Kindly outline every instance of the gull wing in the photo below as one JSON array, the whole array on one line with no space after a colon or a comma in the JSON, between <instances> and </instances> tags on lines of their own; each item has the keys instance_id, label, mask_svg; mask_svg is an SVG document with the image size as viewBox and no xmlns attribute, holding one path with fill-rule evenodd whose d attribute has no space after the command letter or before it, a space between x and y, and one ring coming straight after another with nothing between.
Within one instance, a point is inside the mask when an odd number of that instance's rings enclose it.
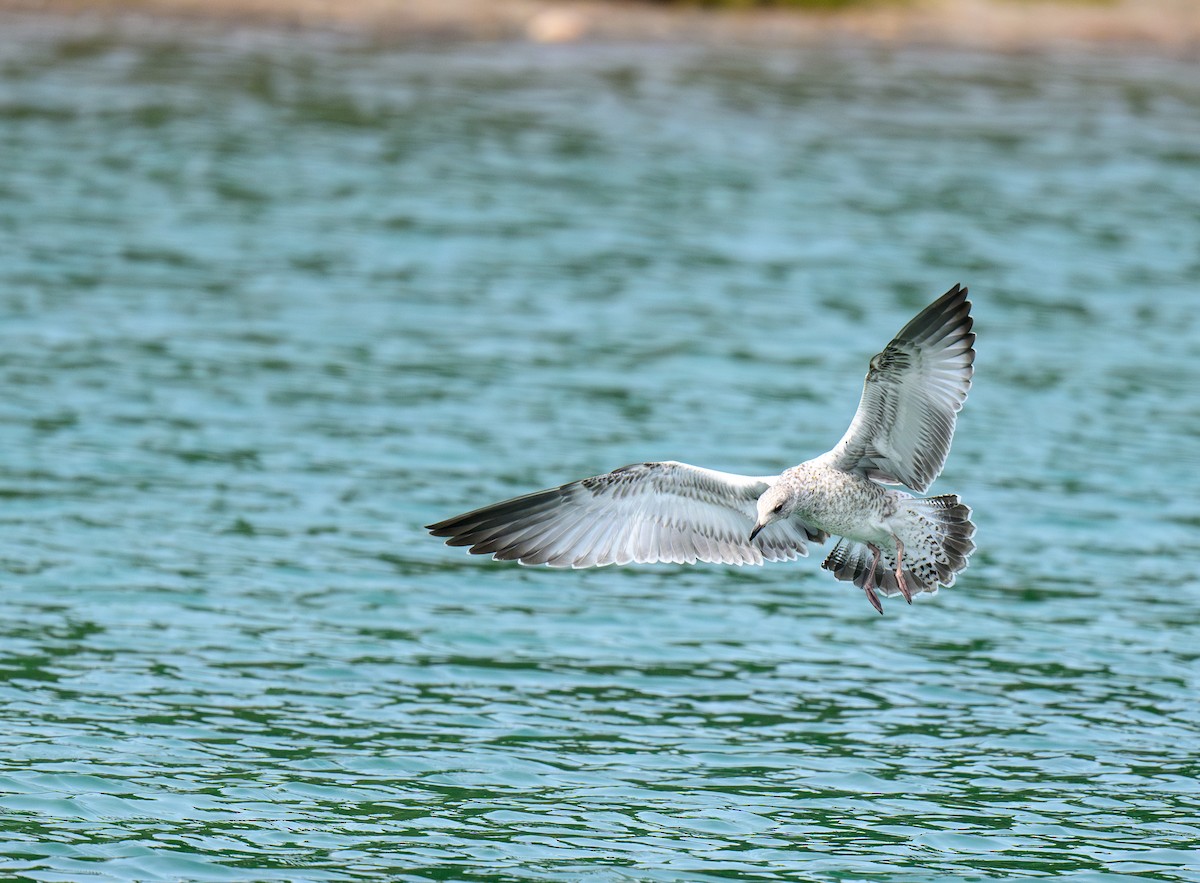
<instances>
[{"instance_id":1,"label":"gull wing","mask_svg":"<svg viewBox=\"0 0 1200 883\"><path fill-rule=\"evenodd\" d=\"M907 324L882 352L872 358L857 413L842 440L821 459L844 471L859 473L884 483L903 485L923 493L942 470L952 439L958 413L970 389L975 353L967 288L956 285Z\"/></svg>"},{"instance_id":2,"label":"gull wing","mask_svg":"<svg viewBox=\"0 0 1200 883\"><path fill-rule=\"evenodd\" d=\"M780 519L762 530L752 543L748 538L756 520L756 500L778 477L747 477L669 461L633 464L610 472L501 502L427 526L433 535L446 538L450 546L468 546L473 554L490 554L496 559L579 568L612 564L667 562L688 564L698 561L741 565L793 559L807 555L807 540L823 542L828 536L794 519Z\"/></svg>"}]
</instances>

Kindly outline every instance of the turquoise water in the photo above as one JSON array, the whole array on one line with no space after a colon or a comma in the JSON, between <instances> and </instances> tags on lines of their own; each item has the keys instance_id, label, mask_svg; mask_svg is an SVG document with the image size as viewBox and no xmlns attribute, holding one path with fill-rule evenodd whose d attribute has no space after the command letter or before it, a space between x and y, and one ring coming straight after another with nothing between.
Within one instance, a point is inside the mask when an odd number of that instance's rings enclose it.
<instances>
[{"instance_id":1,"label":"turquoise water","mask_svg":"<svg viewBox=\"0 0 1200 883\"><path fill-rule=\"evenodd\" d=\"M581 881L1117 879L1200 880L1200 440L1200 67L1185 61L1078 53L1006 56L839 46L793 52L653 46L375 48L288 33L193 36L23 18L0 34L0 699L0 874L23 879ZM563 573L488 562L442 546L420 526L486 502L644 459L672 458L732 471L769 473L827 449L850 420L868 358L923 304L958 281L972 286L979 339L976 381L938 491L958 491L975 509L980 549L953 590L880 616L812 559L764 568L648 567Z\"/></svg>"}]
</instances>

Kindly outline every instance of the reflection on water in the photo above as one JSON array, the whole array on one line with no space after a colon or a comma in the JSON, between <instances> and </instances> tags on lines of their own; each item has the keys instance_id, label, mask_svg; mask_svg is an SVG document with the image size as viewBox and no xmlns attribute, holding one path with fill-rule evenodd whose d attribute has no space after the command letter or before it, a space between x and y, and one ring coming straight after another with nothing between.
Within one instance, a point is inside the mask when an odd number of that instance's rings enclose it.
<instances>
[{"instance_id":1,"label":"reflection on water","mask_svg":"<svg viewBox=\"0 0 1200 883\"><path fill-rule=\"evenodd\" d=\"M1001 56L845 47L774 53L656 46L487 46L391 51L277 34L177 40L33 20L0 35L0 490L5 611L0 640L6 762L0 776L6 872L34 877L405 879L974 879L1044 874L1194 880L1197 841L1198 443L1193 364L1200 355L1200 79L1193 64L1140 58ZM644 459L671 458L748 473L774 471L826 449L847 425L867 359L922 304L958 280L972 286L978 320L978 376L939 490L954 490L975 507L980 550L954 590L880 617L811 560L761 569L656 567L562 573L491 564L440 546L419 525L484 502Z\"/></svg>"}]
</instances>

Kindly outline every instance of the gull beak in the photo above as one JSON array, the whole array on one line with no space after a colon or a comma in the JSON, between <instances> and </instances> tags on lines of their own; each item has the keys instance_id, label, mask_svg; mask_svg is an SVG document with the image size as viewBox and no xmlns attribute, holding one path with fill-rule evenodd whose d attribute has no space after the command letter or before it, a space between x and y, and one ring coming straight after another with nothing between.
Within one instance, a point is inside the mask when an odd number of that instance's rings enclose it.
<instances>
[{"instance_id":1,"label":"gull beak","mask_svg":"<svg viewBox=\"0 0 1200 883\"><path fill-rule=\"evenodd\" d=\"M766 525L758 522L754 527L749 536L749 541L753 541L760 532Z\"/></svg>"}]
</instances>

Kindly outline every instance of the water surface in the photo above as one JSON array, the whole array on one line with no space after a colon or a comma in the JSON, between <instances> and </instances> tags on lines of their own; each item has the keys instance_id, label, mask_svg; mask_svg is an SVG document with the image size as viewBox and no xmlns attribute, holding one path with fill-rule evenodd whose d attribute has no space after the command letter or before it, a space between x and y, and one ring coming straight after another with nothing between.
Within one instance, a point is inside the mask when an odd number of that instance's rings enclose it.
<instances>
[{"instance_id":1,"label":"water surface","mask_svg":"<svg viewBox=\"0 0 1200 883\"><path fill-rule=\"evenodd\" d=\"M1200 355L1200 71L1192 62L1079 54L1005 56L841 46L790 52L655 46L365 48L347 41L271 33L184 37L26 18L0 34L0 605L0 868L10 878L169 880L968 880L1021 878L1200 880L1200 615L1196 365ZM830 447L851 418L868 358L919 308L958 281L972 286L979 337L976 381L938 491L956 491L975 508L980 549L955 587L908 607L893 600L882 617L811 559L763 568L653 566L565 573L480 561L424 535L421 525L480 504L645 459L675 459L743 473L773 472Z\"/></svg>"}]
</instances>

